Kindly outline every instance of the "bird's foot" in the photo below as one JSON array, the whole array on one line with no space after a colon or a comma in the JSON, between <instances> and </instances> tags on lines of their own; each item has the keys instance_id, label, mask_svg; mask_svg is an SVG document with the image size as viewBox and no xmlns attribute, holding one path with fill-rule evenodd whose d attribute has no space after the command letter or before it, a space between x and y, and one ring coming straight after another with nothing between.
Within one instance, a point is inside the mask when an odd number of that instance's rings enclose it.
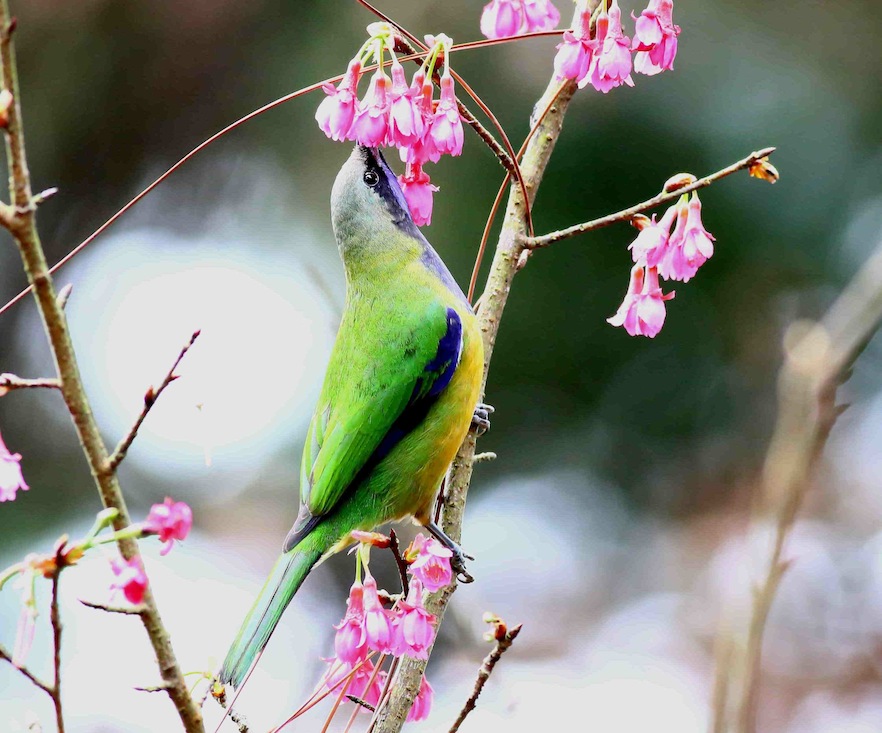
<instances>
[{"instance_id":1,"label":"bird's foot","mask_svg":"<svg viewBox=\"0 0 882 733\"><path fill-rule=\"evenodd\" d=\"M452 539L434 522L430 521L425 527L441 544L452 552L451 563L451 567L457 578L460 583L469 583L474 582L474 577L467 571L466 564L466 560L476 560L473 556L466 554L463 550L461 546Z\"/></svg>"},{"instance_id":2,"label":"bird's foot","mask_svg":"<svg viewBox=\"0 0 882 733\"><path fill-rule=\"evenodd\" d=\"M476 407L472 418L471 429L477 436L481 436L490 429L490 415L495 412L495 408L488 404L483 403L479 403Z\"/></svg>"}]
</instances>

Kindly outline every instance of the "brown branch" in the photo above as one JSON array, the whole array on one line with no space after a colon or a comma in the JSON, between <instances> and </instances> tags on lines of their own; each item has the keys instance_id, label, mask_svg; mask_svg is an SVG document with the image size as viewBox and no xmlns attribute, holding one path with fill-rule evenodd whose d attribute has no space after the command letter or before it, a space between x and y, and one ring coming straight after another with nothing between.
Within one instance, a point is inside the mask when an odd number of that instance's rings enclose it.
<instances>
[{"instance_id":1,"label":"brown branch","mask_svg":"<svg viewBox=\"0 0 882 733\"><path fill-rule=\"evenodd\" d=\"M22 389L33 389L37 388L58 389L62 388L59 379L51 378L25 379L10 373L0 374L0 397L10 391Z\"/></svg>"},{"instance_id":2,"label":"brown branch","mask_svg":"<svg viewBox=\"0 0 882 733\"><path fill-rule=\"evenodd\" d=\"M714 173L697 180L690 184L669 192L663 192L643 202L606 216L544 235L528 238L525 245L528 249L543 248L561 240L621 222L628 221L635 215L674 200L685 194L708 186L718 180L744 169L748 168L775 151L773 146L755 152L743 159Z\"/></svg>"},{"instance_id":3,"label":"brown branch","mask_svg":"<svg viewBox=\"0 0 882 733\"><path fill-rule=\"evenodd\" d=\"M732 693L720 693L720 713L726 720L716 722L714 729L752 733L755 729L763 634L777 588L788 566L782 555L811 479L812 471L826 439L841 409L835 405L836 390L846 372L882 321L882 248L881 244L818 324L800 322L791 326L785 337L785 360L778 378L779 414L764 465L754 520L753 535L762 536L770 521L775 523L774 534L764 562L765 570L753 588L753 602L749 620L733 633L728 654L735 659L716 671L728 688L735 688Z\"/></svg>"},{"instance_id":4,"label":"brown branch","mask_svg":"<svg viewBox=\"0 0 882 733\"><path fill-rule=\"evenodd\" d=\"M46 683L40 679L25 666L20 666L14 663L11 654L4 646L0 645L0 659L7 661L34 685L49 695L54 698L54 690L52 685Z\"/></svg>"},{"instance_id":5,"label":"brown branch","mask_svg":"<svg viewBox=\"0 0 882 733\"><path fill-rule=\"evenodd\" d=\"M390 528L389 532L390 544L390 550L394 557L401 581L403 597L407 597L409 590L409 582L407 576L408 565L401 554L399 541L394 529Z\"/></svg>"},{"instance_id":6,"label":"brown branch","mask_svg":"<svg viewBox=\"0 0 882 733\"><path fill-rule=\"evenodd\" d=\"M127 434L119 443L107 462L107 470L114 473L122 461L135 438L141 425L152 407L169 384L179 377L173 373L186 354L193 345L202 331L197 330L192 335L189 341L182 349L158 388L149 387L144 396L144 403L141 411Z\"/></svg>"},{"instance_id":7,"label":"brown branch","mask_svg":"<svg viewBox=\"0 0 882 733\"><path fill-rule=\"evenodd\" d=\"M115 614L139 616L145 612L145 607L141 604L129 607L116 606L89 601L83 599L79 599L80 604L93 609ZM166 685L163 689L167 689Z\"/></svg>"},{"instance_id":8,"label":"brown branch","mask_svg":"<svg viewBox=\"0 0 882 733\"><path fill-rule=\"evenodd\" d=\"M13 102L9 109L5 140L7 163L10 174L10 195L12 210L4 209L5 214L0 222L7 227L15 240L48 337L63 396L104 506L117 509L118 515L114 522L115 529L120 530L128 526L130 521L124 498L115 473L108 469L108 455L84 388L63 309L58 301L36 226L35 209L27 163L21 120L20 96L12 35L15 23L11 18L7 0L0 0L0 73L3 88L11 93ZM202 715L190 696L149 586L144 598L145 611L142 619L155 653L162 678L169 686L169 692L187 733L203 733ZM127 561L140 556L137 541L131 537L119 540L120 552Z\"/></svg>"},{"instance_id":9,"label":"brown branch","mask_svg":"<svg viewBox=\"0 0 882 733\"><path fill-rule=\"evenodd\" d=\"M53 632L53 657L54 683L51 694L56 714L57 733L64 733L65 728L62 709L61 690L61 642L62 626L59 607L59 588L60 572L64 565L61 556L63 549L63 544L58 547L56 555L56 570L51 579L52 585L51 594L50 619Z\"/></svg>"},{"instance_id":10,"label":"brown branch","mask_svg":"<svg viewBox=\"0 0 882 733\"><path fill-rule=\"evenodd\" d=\"M449 733L456 733L467 716L476 706L477 700L490 676L503 653L510 648L522 627L519 623L518 625L509 630L504 630L496 640L496 644L493 650L485 657L479 670L473 691L460 712L458 717L450 729Z\"/></svg>"},{"instance_id":11,"label":"brown branch","mask_svg":"<svg viewBox=\"0 0 882 733\"><path fill-rule=\"evenodd\" d=\"M500 322L528 233L526 209L534 200L545 170L560 133L565 113L577 87L573 81L561 82L552 78L535 108L546 111L524 153L521 169L525 186L511 186L502 228L478 314L479 324L484 342L483 394ZM476 435L470 431L455 458L447 476L442 527L447 534L457 542L461 536L463 515L474 462ZM401 729L420 687L420 681L428 661L403 658L389 702L380 713L376 730L380 733L395 733ZM437 617L439 626L455 587L455 583L431 595L426 608Z\"/></svg>"}]
</instances>

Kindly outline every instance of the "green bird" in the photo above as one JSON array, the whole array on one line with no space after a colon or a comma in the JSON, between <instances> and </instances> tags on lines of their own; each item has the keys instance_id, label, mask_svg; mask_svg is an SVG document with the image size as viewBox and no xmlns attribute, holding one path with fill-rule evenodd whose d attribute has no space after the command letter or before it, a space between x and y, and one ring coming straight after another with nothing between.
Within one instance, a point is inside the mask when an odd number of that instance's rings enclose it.
<instances>
[{"instance_id":1,"label":"green bird","mask_svg":"<svg viewBox=\"0 0 882 733\"><path fill-rule=\"evenodd\" d=\"M357 146L338 174L331 195L332 224L346 272L346 304L317 405L307 433L300 471L300 510L277 561L225 658L219 677L221 683L240 686L265 645L288 604L314 566L351 543L352 530L371 530L387 522L411 516L454 552L454 568L464 573L463 552L432 520L433 501L444 474L473 422L486 430L488 408L478 404L483 367L483 341L473 310L441 259L415 225L398 182L378 149Z\"/></svg>"}]
</instances>

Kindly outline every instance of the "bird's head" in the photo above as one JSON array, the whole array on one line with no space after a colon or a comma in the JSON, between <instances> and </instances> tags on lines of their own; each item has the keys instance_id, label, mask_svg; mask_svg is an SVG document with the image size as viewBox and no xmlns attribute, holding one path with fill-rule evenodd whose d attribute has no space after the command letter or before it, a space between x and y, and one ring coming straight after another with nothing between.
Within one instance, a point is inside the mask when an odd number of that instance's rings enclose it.
<instances>
[{"instance_id":1,"label":"bird's head","mask_svg":"<svg viewBox=\"0 0 882 733\"><path fill-rule=\"evenodd\" d=\"M422 241L422 236L411 217L409 209L396 176L389 167L379 149L357 145L337 176L331 193L331 216L336 237L345 255L348 247L367 241L380 241L393 233L402 233Z\"/></svg>"}]
</instances>

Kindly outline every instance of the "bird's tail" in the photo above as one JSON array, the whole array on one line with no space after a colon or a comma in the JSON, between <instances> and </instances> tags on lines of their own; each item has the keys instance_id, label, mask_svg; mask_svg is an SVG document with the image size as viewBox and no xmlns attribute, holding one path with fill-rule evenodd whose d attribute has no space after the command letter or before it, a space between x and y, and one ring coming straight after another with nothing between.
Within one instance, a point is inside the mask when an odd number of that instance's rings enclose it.
<instances>
[{"instance_id":1,"label":"bird's tail","mask_svg":"<svg viewBox=\"0 0 882 733\"><path fill-rule=\"evenodd\" d=\"M239 631L227 654L219 675L220 683L239 687L242 683L256 659L265 646L288 604L322 554L319 549L311 549L308 539L278 559Z\"/></svg>"}]
</instances>

